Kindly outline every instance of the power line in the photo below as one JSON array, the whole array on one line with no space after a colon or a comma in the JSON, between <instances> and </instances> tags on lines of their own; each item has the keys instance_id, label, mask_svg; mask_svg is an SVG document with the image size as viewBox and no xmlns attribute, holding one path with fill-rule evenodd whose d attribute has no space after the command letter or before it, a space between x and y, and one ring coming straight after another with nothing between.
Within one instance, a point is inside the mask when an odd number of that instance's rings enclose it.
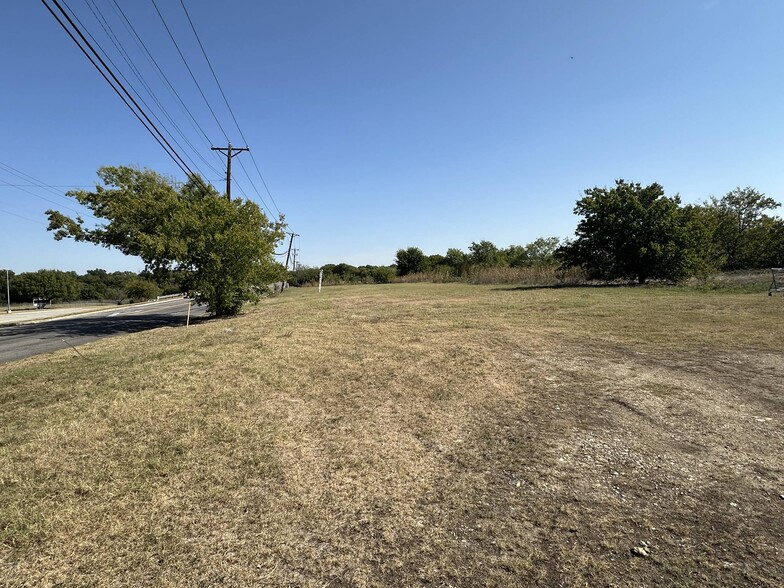
<instances>
[{"instance_id":1,"label":"power line","mask_svg":"<svg viewBox=\"0 0 784 588\"><path fill-rule=\"evenodd\" d=\"M161 79L163 80L170 92L177 100L183 110L188 116L194 129L199 131L205 140L207 144L211 146L213 144L202 127L198 122L186 105L159 65L157 61L151 53L116 0L112 0L113 5L118 13L122 18L126 26L131 32L139 47L143 50L149 61L156 69Z\"/></svg>"},{"instance_id":2,"label":"power line","mask_svg":"<svg viewBox=\"0 0 784 588\"><path fill-rule=\"evenodd\" d=\"M151 0L152 3L158 15L183 62L190 75L206 104L221 131L222 131L227 142L231 142L225 130L219 120L191 69L183 53L182 52L157 5L156 0Z\"/></svg>"},{"instance_id":3,"label":"power line","mask_svg":"<svg viewBox=\"0 0 784 588\"><path fill-rule=\"evenodd\" d=\"M269 213L271 218L275 216L273 214L264 200L260 195L257 190L255 185L249 175L241 159L238 161L241 168L253 187L254 191L256 191L259 201L262 205L264 209ZM247 151L250 153L250 150Z\"/></svg>"},{"instance_id":4,"label":"power line","mask_svg":"<svg viewBox=\"0 0 784 588\"><path fill-rule=\"evenodd\" d=\"M70 210L78 215L82 215L83 213L73 208L64 205L53 200L37 194L24 188L20 187L16 187L16 189L26 193L42 200L63 208Z\"/></svg>"},{"instance_id":5,"label":"power line","mask_svg":"<svg viewBox=\"0 0 784 588\"><path fill-rule=\"evenodd\" d=\"M200 156L200 154L185 136L160 102L135 66L98 7L90 0L84 0L88 7L110 41L136 77L165 116L178 132L183 139L189 144L196 154ZM185 156L202 176L206 176L167 127L124 74L108 53L95 38L74 12L66 5L77 22L95 44L119 75L157 122L167 133L172 142L181 150L185 152ZM209 167L211 165L204 160Z\"/></svg>"},{"instance_id":6,"label":"power line","mask_svg":"<svg viewBox=\"0 0 784 588\"><path fill-rule=\"evenodd\" d=\"M41 0L43 4L100 74L136 117L181 170L190 178L195 178L202 184L204 188L208 189L199 176L193 173L184 161L169 143L160 131L141 108L85 37L64 9L58 0L51 0L56 7L65 18L82 41L81 44L63 21L47 3L46 0ZM82 43L87 46L92 55L83 47ZM93 56L101 63L100 67Z\"/></svg>"},{"instance_id":7,"label":"power line","mask_svg":"<svg viewBox=\"0 0 784 588\"><path fill-rule=\"evenodd\" d=\"M64 188L78 188L82 189L87 188L92 188L92 185L49 185L45 186L45 185L29 183L27 184L20 184L0 183L0 187L41 187Z\"/></svg>"},{"instance_id":8,"label":"power line","mask_svg":"<svg viewBox=\"0 0 784 588\"><path fill-rule=\"evenodd\" d=\"M142 118L140 114L136 111L128 100L112 82L105 71L104 72L95 60L80 43L62 20L46 2L46 0L42 0L43 4L91 63L120 98L137 118L145 128L175 162L182 171L187 174L184 164L179 162L175 156L166 146ZM73 22L56 0L53 0L58 9L62 13L75 29L77 29ZM83 35L78 35L83 39ZM85 39L85 44L89 45ZM128 96L133 102L132 97ZM100 57L96 55L101 62Z\"/></svg>"},{"instance_id":9,"label":"power line","mask_svg":"<svg viewBox=\"0 0 784 588\"><path fill-rule=\"evenodd\" d=\"M60 197L65 198L60 191L56 189L58 187L46 183L4 162L0 162L0 167L5 168L5 171L21 179L29 182L34 185L32 186L44 188ZM89 188L93 186L59 186L62 187L74 187Z\"/></svg>"},{"instance_id":10,"label":"power line","mask_svg":"<svg viewBox=\"0 0 784 588\"><path fill-rule=\"evenodd\" d=\"M227 97L218 79L214 69L194 25L183 0L179 0L181 5L204 57L208 65L214 79L218 87L229 112L246 146L249 144L245 137L227 98ZM249 150L253 162L269 197L280 217L280 211L261 173L252 151ZM245 172L254 189L261 199L259 192L250 176ZM242 165L244 172L244 165Z\"/></svg>"},{"instance_id":11,"label":"power line","mask_svg":"<svg viewBox=\"0 0 784 588\"><path fill-rule=\"evenodd\" d=\"M34 178L7 164L0 162L0 171L11 174L22 179L36 182L35 187L47 189L63 199L66 197L49 185L39 182ZM21 191L29 194L35 197L71 211L79 215L87 214L97 220L99 220L88 212L82 212L64 204L55 201L35 193L18 185L9 185L9 187L13 187Z\"/></svg>"},{"instance_id":12,"label":"power line","mask_svg":"<svg viewBox=\"0 0 784 588\"><path fill-rule=\"evenodd\" d=\"M46 224L13 212L2 209L0 209L0 213L8 214L9 215L37 224L44 226L49 226Z\"/></svg>"},{"instance_id":13,"label":"power line","mask_svg":"<svg viewBox=\"0 0 784 588\"><path fill-rule=\"evenodd\" d=\"M220 173L201 153L188 138L166 109L144 77L126 50L99 7L94 0L85 0L88 7L125 62L130 68L135 77L139 81L165 117L182 139L202 162L215 173ZM196 166L195 161L189 157L190 162ZM155 119L165 127L156 115ZM202 171L198 170L202 175L207 176ZM175 141L182 150L182 145ZM124 80L130 85L127 79L123 76ZM146 107L150 107L142 100Z\"/></svg>"}]
</instances>

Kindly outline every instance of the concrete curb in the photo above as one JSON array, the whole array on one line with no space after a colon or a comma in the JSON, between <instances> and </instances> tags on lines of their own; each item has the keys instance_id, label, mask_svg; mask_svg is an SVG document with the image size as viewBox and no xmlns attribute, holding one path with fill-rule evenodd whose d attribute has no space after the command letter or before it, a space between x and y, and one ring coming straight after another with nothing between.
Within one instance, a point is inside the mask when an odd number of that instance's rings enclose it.
<instances>
[{"instance_id":1,"label":"concrete curb","mask_svg":"<svg viewBox=\"0 0 784 588\"><path fill-rule=\"evenodd\" d=\"M157 304L171 302L173 298L121 305L98 308L92 308L88 310L82 310L76 309L72 312L65 314L49 317L22 319L16 321L2 322L2 317L0 317L0 328L48 322L86 315L104 312L108 312L115 309L123 309L140 307Z\"/></svg>"}]
</instances>

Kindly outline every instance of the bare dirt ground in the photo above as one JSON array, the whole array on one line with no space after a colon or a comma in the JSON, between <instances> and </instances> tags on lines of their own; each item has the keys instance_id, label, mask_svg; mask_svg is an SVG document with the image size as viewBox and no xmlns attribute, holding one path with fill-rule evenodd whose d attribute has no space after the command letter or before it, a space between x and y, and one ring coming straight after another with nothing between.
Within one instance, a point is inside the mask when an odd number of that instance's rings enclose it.
<instances>
[{"instance_id":1,"label":"bare dirt ground","mask_svg":"<svg viewBox=\"0 0 784 588\"><path fill-rule=\"evenodd\" d=\"M671 288L589 288L540 289L416 284L290 291L237 319L157 331L83 347L86 361L66 352L0 367L0 586L133 586L784 586L784 357L781 330L784 298L752 294L701 293Z\"/></svg>"}]
</instances>

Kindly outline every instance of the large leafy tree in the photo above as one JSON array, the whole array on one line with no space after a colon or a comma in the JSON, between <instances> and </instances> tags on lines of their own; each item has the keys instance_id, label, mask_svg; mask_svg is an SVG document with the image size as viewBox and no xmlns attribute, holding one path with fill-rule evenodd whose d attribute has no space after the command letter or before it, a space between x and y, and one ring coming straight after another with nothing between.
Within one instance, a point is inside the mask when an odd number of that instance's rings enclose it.
<instances>
[{"instance_id":1,"label":"large leafy tree","mask_svg":"<svg viewBox=\"0 0 784 588\"><path fill-rule=\"evenodd\" d=\"M35 272L25 272L15 276L10 285L11 298L15 301L22 302L29 302L36 298L43 298L58 301L76 300L79 295L79 284L76 272L66 272L58 270L47 270L43 269Z\"/></svg>"},{"instance_id":2,"label":"large leafy tree","mask_svg":"<svg viewBox=\"0 0 784 588\"><path fill-rule=\"evenodd\" d=\"M498 248L491 242L487 240L482 240L478 243L473 241L469 247L469 259L472 264L485 267L491 267L499 264L500 256Z\"/></svg>"},{"instance_id":3,"label":"large leafy tree","mask_svg":"<svg viewBox=\"0 0 784 588\"><path fill-rule=\"evenodd\" d=\"M506 258L507 262L511 267L538 266L549 265L557 263L554 258L554 254L560 244L560 240L557 236L548 238L540 237L525 246L517 245L511 245L502 252Z\"/></svg>"},{"instance_id":4,"label":"large leafy tree","mask_svg":"<svg viewBox=\"0 0 784 588\"><path fill-rule=\"evenodd\" d=\"M424 271L428 268L427 258L419 247L410 247L406 249L399 249L396 254L395 264L397 275L402 276L414 273L419 273Z\"/></svg>"},{"instance_id":5,"label":"large leafy tree","mask_svg":"<svg viewBox=\"0 0 784 588\"><path fill-rule=\"evenodd\" d=\"M750 187L734 189L719 199L713 197L705 206L707 214L712 218L713 240L724 260L724 269L736 269L765 266L769 262L766 252L771 247L770 238L776 228L776 221L763 213L778 207L780 203Z\"/></svg>"},{"instance_id":6,"label":"large leafy tree","mask_svg":"<svg viewBox=\"0 0 784 588\"><path fill-rule=\"evenodd\" d=\"M688 276L693 268L689 239L688 221L680 207L680 197L666 197L661 185L655 183L645 187L618 179L612 188L595 187L585 191L585 197L577 201L574 213L582 217L577 226L575 239L558 249L558 256L566 266L578 265L583 267L589 277L601 279L636 279L641 285L649 279L679 280Z\"/></svg>"},{"instance_id":7,"label":"large leafy tree","mask_svg":"<svg viewBox=\"0 0 784 588\"><path fill-rule=\"evenodd\" d=\"M280 280L285 274L285 269L271 258L275 246L284 236L282 222L270 222L255 203L241 199L227 200L195 176L178 189L167 179L153 171L121 166L99 168L98 175L102 182L94 191L79 190L67 193L92 212L95 217L107 221L89 228L81 217L72 218L54 210L48 210L49 230L54 231L54 239L72 238L76 241L117 248L125 254L139 256L150 273L173 269L185 272L190 289L197 293L199 301L207 303L211 313L218 316L236 314L244 302L257 300L270 283Z\"/></svg>"}]
</instances>

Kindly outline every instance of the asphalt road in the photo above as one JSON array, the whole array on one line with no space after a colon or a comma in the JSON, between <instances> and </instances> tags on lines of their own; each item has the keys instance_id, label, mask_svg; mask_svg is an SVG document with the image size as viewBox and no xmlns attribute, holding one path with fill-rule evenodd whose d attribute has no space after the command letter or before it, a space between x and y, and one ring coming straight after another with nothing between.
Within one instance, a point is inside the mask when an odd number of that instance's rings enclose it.
<instances>
[{"instance_id":1,"label":"asphalt road","mask_svg":"<svg viewBox=\"0 0 784 588\"><path fill-rule=\"evenodd\" d=\"M117 307L94 313L66 317L30 324L4 327L0 327L0 363L4 363L98 340L103 338L128 334L165 326L185 326L189 300L185 299L176 299L141 306ZM191 310L191 319L206 315L206 307L194 305Z\"/></svg>"}]
</instances>

